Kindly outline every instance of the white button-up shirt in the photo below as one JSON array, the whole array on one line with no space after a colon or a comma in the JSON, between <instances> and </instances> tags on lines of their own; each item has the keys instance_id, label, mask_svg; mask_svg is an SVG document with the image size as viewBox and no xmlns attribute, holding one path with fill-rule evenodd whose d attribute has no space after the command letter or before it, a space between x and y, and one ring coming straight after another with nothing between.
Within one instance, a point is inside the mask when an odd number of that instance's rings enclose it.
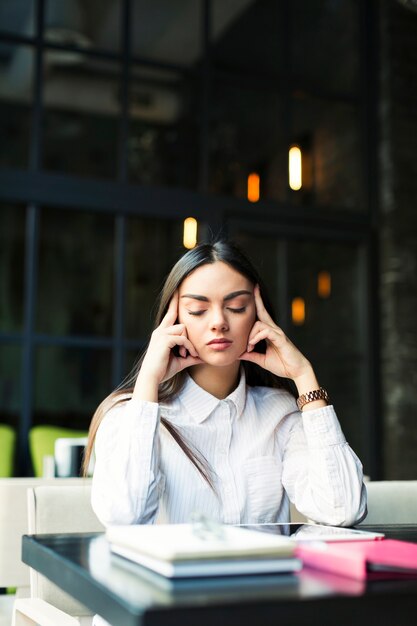
<instances>
[{"instance_id":1,"label":"white button-up shirt","mask_svg":"<svg viewBox=\"0 0 417 626\"><path fill-rule=\"evenodd\" d=\"M130 399L113 407L104 418L98 430L95 447L96 460L92 492L92 504L97 515L104 524L164 523L188 522L195 511L227 524L289 521L289 500L307 517L318 522L336 525L350 525L364 516L366 511L366 492L362 483L362 465L346 441L332 406L299 413L293 396L283 390L261 387L247 387L243 371L239 385L226 399L220 400L202 389L188 375L183 390L168 404L160 404ZM172 437L160 423L161 415L170 421L189 445L207 461L214 489L210 487Z\"/></svg>"}]
</instances>

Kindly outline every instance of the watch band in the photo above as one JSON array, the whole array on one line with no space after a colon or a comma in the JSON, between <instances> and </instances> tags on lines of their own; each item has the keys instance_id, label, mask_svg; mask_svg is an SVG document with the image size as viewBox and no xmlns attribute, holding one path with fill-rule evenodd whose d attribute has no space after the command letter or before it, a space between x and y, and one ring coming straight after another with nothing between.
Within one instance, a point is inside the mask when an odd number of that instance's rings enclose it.
<instances>
[{"instance_id":1,"label":"watch band","mask_svg":"<svg viewBox=\"0 0 417 626\"><path fill-rule=\"evenodd\" d=\"M312 402L316 400L325 400L329 405L329 396L327 392L324 388L320 387L320 388L306 393L301 395L297 400L297 405L300 411L307 403Z\"/></svg>"}]
</instances>

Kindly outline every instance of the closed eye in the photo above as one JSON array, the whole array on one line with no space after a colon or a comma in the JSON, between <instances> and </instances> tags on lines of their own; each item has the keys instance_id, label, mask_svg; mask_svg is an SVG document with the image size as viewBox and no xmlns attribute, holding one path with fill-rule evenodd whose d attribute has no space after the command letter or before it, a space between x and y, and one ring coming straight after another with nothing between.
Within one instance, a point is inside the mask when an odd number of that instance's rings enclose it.
<instances>
[{"instance_id":1,"label":"closed eye","mask_svg":"<svg viewBox=\"0 0 417 626\"><path fill-rule=\"evenodd\" d=\"M229 310L234 313L240 314L245 312L246 310L246 306L242 306L244 307L236 308L228 307L228 311ZM201 316L204 312L205 314L205 310L193 311L188 310L188 314L194 316Z\"/></svg>"}]
</instances>

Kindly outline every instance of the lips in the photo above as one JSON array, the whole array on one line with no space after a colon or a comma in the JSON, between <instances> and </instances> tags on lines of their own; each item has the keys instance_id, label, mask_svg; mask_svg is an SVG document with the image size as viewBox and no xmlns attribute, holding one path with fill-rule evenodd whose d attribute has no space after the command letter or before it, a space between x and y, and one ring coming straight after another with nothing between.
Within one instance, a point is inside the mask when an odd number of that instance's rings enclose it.
<instances>
[{"instance_id":1,"label":"lips","mask_svg":"<svg viewBox=\"0 0 417 626\"><path fill-rule=\"evenodd\" d=\"M212 340L206 345L214 345L231 344L232 342L232 341L225 338L216 338Z\"/></svg>"},{"instance_id":2,"label":"lips","mask_svg":"<svg viewBox=\"0 0 417 626\"><path fill-rule=\"evenodd\" d=\"M225 338L216 338L212 340L211 340L207 345L211 351L217 352L221 352L226 351L232 346L233 342L233 341L230 340Z\"/></svg>"}]
</instances>

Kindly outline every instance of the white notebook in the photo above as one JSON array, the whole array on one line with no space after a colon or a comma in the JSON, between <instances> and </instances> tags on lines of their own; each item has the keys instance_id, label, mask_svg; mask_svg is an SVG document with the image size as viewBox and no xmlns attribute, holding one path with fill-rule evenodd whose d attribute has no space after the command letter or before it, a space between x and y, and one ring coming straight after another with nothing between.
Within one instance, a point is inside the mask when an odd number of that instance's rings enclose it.
<instances>
[{"instance_id":1,"label":"white notebook","mask_svg":"<svg viewBox=\"0 0 417 626\"><path fill-rule=\"evenodd\" d=\"M216 525L214 531L200 528L194 524L172 524L162 525L109 526L106 533L112 552L152 570L167 577L218 576L286 572L300 570L300 561L294 557L295 545L289 538L261 533L254 531L226 525Z\"/></svg>"}]
</instances>

